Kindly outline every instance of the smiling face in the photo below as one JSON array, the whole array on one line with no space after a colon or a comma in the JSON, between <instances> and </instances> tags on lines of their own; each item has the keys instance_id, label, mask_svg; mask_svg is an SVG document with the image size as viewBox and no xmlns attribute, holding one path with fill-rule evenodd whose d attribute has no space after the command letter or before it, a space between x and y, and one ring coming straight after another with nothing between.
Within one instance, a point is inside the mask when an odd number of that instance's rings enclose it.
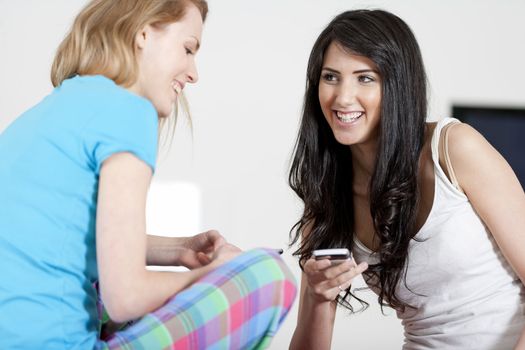
<instances>
[{"instance_id":1,"label":"smiling face","mask_svg":"<svg viewBox=\"0 0 525 350\"><path fill-rule=\"evenodd\" d=\"M337 141L342 144L347 145L363 144L377 141L378 127L380 121L381 101L381 78L374 63L366 57L352 54L342 49L339 44L332 42L325 52L322 70L319 83L319 100L322 111Z\"/></svg>"},{"instance_id":2,"label":"smiling face","mask_svg":"<svg viewBox=\"0 0 525 350\"><path fill-rule=\"evenodd\" d=\"M201 14L195 6L189 4L185 15L180 21L161 25L148 25L139 32L136 38L137 61L139 70L138 80L128 89L150 100L158 112L159 117L166 117L170 115L178 96L187 83L195 83L198 79L195 57L200 45L203 23Z\"/></svg>"}]
</instances>

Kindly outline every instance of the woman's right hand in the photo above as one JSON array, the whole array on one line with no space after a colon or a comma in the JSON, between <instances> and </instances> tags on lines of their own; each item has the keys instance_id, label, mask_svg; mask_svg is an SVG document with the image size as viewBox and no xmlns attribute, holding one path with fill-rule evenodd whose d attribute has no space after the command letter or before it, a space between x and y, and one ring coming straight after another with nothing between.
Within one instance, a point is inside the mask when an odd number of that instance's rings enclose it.
<instances>
[{"instance_id":1,"label":"woman's right hand","mask_svg":"<svg viewBox=\"0 0 525 350\"><path fill-rule=\"evenodd\" d=\"M210 230L191 237L182 238L183 242L180 247L179 258L181 264L191 269L194 268L204 266L210 263L213 259L214 253L223 245L227 243L224 237L216 230Z\"/></svg>"},{"instance_id":2,"label":"woman's right hand","mask_svg":"<svg viewBox=\"0 0 525 350\"><path fill-rule=\"evenodd\" d=\"M354 278L362 273L368 268L368 264L364 261L357 266L353 258L341 263L334 264L328 259L316 260L310 257L303 266L303 270L306 277L307 283L306 293L310 294L313 299L319 302L327 302L335 300L339 294L350 286Z\"/></svg>"}]
</instances>

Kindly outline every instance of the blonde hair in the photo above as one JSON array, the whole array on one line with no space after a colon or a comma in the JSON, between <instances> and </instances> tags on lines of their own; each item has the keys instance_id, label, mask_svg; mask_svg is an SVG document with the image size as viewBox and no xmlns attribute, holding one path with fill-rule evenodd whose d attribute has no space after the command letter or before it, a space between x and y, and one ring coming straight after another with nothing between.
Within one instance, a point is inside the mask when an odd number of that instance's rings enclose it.
<instances>
[{"instance_id":1,"label":"blonde hair","mask_svg":"<svg viewBox=\"0 0 525 350\"><path fill-rule=\"evenodd\" d=\"M75 19L70 31L60 45L56 53L51 70L51 80L54 87L59 86L63 81L76 75L92 75L101 74L113 80L117 84L126 87L131 86L136 80L138 76L138 68L135 49L135 38L139 31L148 24L159 25L178 21L184 16L188 5L193 4L200 12L204 23L208 10L207 0L91 0L81 11ZM185 96L181 93L170 118L159 118L160 126L159 131L162 140L166 124L173 136L177 119L179 105L185 113L192 128L189 106ZM163 138L171 141L169 134Z\"/></svg>"},{"instance_id":2,"label":"blonde hair","mask_svg":"<svg viewBox=\"0 0 525 350\"><path fill-rule=\"evenodd\" d=\"M54 87L58 86L66 79L76 75L90 75L101 74L115 81L115 83L126 87L131 85L137 80L138 70L135 53L135 38L138 32L145 26L149 24L164 24L178 21L182 18L188 5L193 4L198 8L204 21L207 15L208 7L205 0L92 0L81 11L77 16L70 31L60 45L53 61L51 72L51 80Z\"/></svg>"}]
</instances>

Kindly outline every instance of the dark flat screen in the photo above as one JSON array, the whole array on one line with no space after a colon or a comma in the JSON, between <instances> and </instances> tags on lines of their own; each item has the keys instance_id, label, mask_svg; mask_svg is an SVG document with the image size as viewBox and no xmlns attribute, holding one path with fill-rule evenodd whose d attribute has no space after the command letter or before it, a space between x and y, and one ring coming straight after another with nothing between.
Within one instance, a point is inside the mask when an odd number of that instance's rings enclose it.
<instances>
[{"instance_id":1,"label":"dark flat screen","mask_svg":"<svg viewBox=\"0 0 525 350\"><path fill-rule=\"evenodd\" d=\"M472 126L484 136L503 156L511 166L516 174L521 184L524 189L525 181L525 109L494 108L454 106L452 115L462 121Z\"/></svg>"}]
</instances>

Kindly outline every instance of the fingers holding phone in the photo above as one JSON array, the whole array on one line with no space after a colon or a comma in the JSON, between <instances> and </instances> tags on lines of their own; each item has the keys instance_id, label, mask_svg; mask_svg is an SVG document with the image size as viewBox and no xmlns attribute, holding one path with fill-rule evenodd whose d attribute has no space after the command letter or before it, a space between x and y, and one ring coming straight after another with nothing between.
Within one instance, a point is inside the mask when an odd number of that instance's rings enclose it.
<instances>
[{"instance_id":1,"label":"fingers holding phone","mask_svg":"<svg viewBox=\"0 0 525 350\"><path fill-rule=\"evenodd\" d=\"M335 300L337 296L351 285L353 279L364 271L368 266L366 263L356 264L347 248L339 248L337 249L328 249L316 250L312 253L312 257L304 264L304 272L307 278L309 290L316 300L323 301L330 301Z\"/></svg>"}]
</instances>

